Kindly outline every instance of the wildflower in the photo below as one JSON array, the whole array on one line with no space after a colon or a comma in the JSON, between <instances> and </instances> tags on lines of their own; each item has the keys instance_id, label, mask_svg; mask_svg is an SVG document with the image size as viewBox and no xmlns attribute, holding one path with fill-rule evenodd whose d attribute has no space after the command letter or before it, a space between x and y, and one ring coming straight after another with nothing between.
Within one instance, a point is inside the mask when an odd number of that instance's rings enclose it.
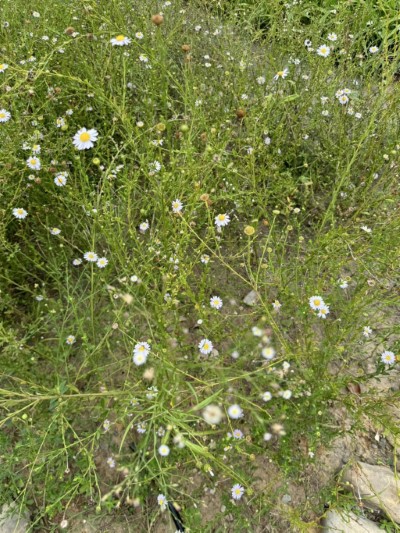
<instances>
[{"instance_id":1,"label":"wildflower","mask_svg":"<svg viewBox=\"0 0 400 533\"><path fill-rule=\"evenodd\" d=\"M239 429L234 429L232 433L233 438L238 439L242 439L243 437L243 432Z\"/></svg>"},{"instance_id":2,"label":"wildflower","mask_svg":"<svg viewBox=\"0 0 400 533\"><path fill-rule=\"evenodd\" d=\"M323 57L327 57L330 53L330 47L329 47L325 45L321 45L317 50L317 54Z\"/></svg>"},{"instance_id":3,"label":"wildflower","mask_svg":"<svg viewBox=\"0 0 400 533\"><path fill-rule=\"evenodd\" d=\"M222 299L221 298L217 296L213 296L210 300L210 306L215 309L219 310L223 305Z\"/></svg>"},{"instance_id":4,"label":"wildflower","mask_svg":"<svg viewBox=\"0 0 400 533\"><path fill-rule=\"evenodd\" d=\"M106 420L104 420L103 424L103 428L106 433L110 428L111 424L111 423L107 418Z\"/></svg>"},{"instance_id":5,"label":"wildflower","mask_svg":"<svg viewBox=\"0 0 400 533\"><path fill-rule=\"evenodd\" d=\"M168 502L166 496L162 494L159 494L157 498L158 505L159 505L162 511L163 511L167 508L167 504Z\"/></svg>"},{"instance_id":6,"label":"wildflower","mask_svg":"<svg viewBox=\"0 0 400 533\"><path fill-rule=\"evenodd\" d=\"M374 54L378 52L379 50L380 49L376 46L373 46L369 48L369 52L372 54Z\"/></svg>"},{"instance_id":7,"label":"wildflower","mask_svg":"<svg viewBox=\"0 0 400 533\"><path fill-rule=\"evenodd\" d=\"M4 73L7 68L8 68L8 64L2 63L4 64L0 64L0 73Z\"/></svg>"},{"instance_id":8,"label":"wildflower","mask_svg":"<svg viewBox=\"0 0 400 533\"><path fill-rule=\"evenodd\" d=\"M361 225L361 229L367 233L371 233L372 231L372 229L367 226L363 225L362 227Z\"/></svg>"},{"instance_id":9,"label":"wildflower","mask_svg":"<svg viewBox=\"0 0 400 533\"><path fill-rule=\"evenodd\" d=\"M348 282L347 280L339 279L339 287L343 289L346 289L348 286Z\"/></svg>"},{"instance_id":10,"label":"wildflower","mask_svg":"<svg viewBox=\"0 0 400 533\"><path fill-rule=\"evenodd\" d=\"M78 266L82 264L82 259L78 258L77 258L73 260L72 263L74 266Z\"/></svg>"},{"instance_id":11,"label":"wildflower","mask_svg":"<svg viewBox=\"0 0 400 533\"><path fill-rule=\"evenodd\" d=\"M210 259L210 257L206 254L202 254L200 258L200 261L204 264L208 264L208 263Z\"/></svg>"},{"instance_id":12,"label":"wildflower","mask_svg":"<svg viewBox=\"0 0 400 533\"><path fill-rule=\"evenodd\" d=\"M252 236L255 232L255 228L253 226L249 226L249 225L244 228L244 233L248 236Z\"/></svg>"},{"instance_id":13,"label":"wildflower","mask_svg":"<svg viewBox=\"0 0 400 533\"><path fill-rule=\"evenodd\" d=\"M32 14L33 17L36 18L40 18L40 13L36 11L33 11Z\"/></svg>"},{"instance_id":14,"label":"wildflower","mask_svg":"<svg viewBox=\"0 0 400 533\"><path fill-rule=\"evenodd\" d=\"M108 259L106 257L102 257L97 260L96 265L100 268L104 268L108 263Z\"/></svg>"},{"instance_id":15,"label":"wildflower","mask_svg":"<svg viewBox=\"0 0 400 533\"><path fill-rule=\"evenodd\" d=\"M368 338L372 333L372 328L368 326L364 326L363 331L362 333L364 337Z\"/></svg>"},{"instance_id":16,"label":"wildflower","mask_svg":"<svg viewBox=\"0 0 400 533\"><path fill-rule=\"evenodd\" d=\"M312 41L308 39L307 38L304 42L304 44L307 48L308 47L312 46Z\"/></svg>"},{"instance_id":17,"label":"wildflower","mask_svg":"<svg viewBox=\"0 0 400 533\"><path fill-rule=\"evenodd\" d=\"M324 306L324 302L321 296L311 296L313 297L309 298L309 303L310 307L314 310L318 310L322 307Z\"/></svg>"},{"instance_id":18,"label":"wildflower","mask_svg":"<svg viewBox=\"0 0 400 533\"><path fill-rule=\"evenodd\" d=\"M285 78L286 78L289 72L288 68L284 68L283 70L278 71L274 77L274 80L278 80L280 78L284 79Z\"/></svg>"},{"instance_id":19,"label":"wildflower","mask_svg":"<svg viewBox=\"0 0 400 533\"><path fill-rule=\"evenodd\" d=\"M56 119L56 126L59 128L64 127L66 123L65 124L65 119L61 117L60 117Z\"/></svg>"},{"instance_id":20,"label":"wildflower","mask_svg":"<svg viewBox=\"0 0 400 533\"><path fill-rule=\"evenodd\" d=\"M266 80L267 79L263 76L260 76L259 78L258 76L256 80L259 85L261 85L265 84Z\"/></svg>"},{"instance_id":21,"label":"wildflower","mask_svg":"<svg viewBox=\"0 0 400 533\"><path fill-rule=\"evenodd\" d=\"M384 351L381 355L381 360L384 364L389 365L391 365L395 363L395 354L391 351Z\"/></svg>"},{"instance_id":22,"label":"wildflower","mask_svg":"<svg viewBox=\"0 0 400 533\"><path fill-rule=\"evenodd\" d=\"M235 350L235 352L234 350L231 354L231 357L234 359L238 359L240 355L240 353L239 352Z\"/></svg>"},{"instance_id":23,"label":"wildflower","mask_svg":"<svg viewBox=\"0 0 400 533\"><path fill-rule=\"evenodd\" d=\"M318 309L318 317L325 319L326 319L327 314L329 314L330 313L329 306L325 305Z\"/></svg>"},{"instance_id":24,"label":"wildflower","mask_svg":"<svg viewBox=\"0 0 400 533\"><path fill-rule=\"evenodd\" d=\"M62 172L55 175L54 182L58 187L62 187L66 185L67 181L67 177L68 175L66 172Z\"/></svg>"},{"instance_id":25,"label":"wildflower","mask_svg":"<svg viewBox=\"0 0 400 533\"><path fill-rule=\"evenodd\" d=\"M223 413L221 409L218 405L212 404L208 404L210 405L206 406L202 413L203 419L204 417L205 422L211 425L219 424L221 421L223 417Z\"/></svg>"},{"instance_id":26,"label":"wildflower","mask_svg":"<svg viewBox=\"0 0 400 533\"><path fill-rule=\"evenodd\" d=\"M167 445L163 444L158 448L158 450L159 454L164 457L168 456L170 452L170 448Z\"/></svg>"},{"instance_id":27,"label":"wildflower","mask_svg":"<svg viewBox=\"0 0 400 533\"><path fill-rule=\"evenodd\" d=\"M228 214L220 214L215 217L215 223L217 227L223 227L229 224L230 220L230 218Z\"/></svg>"},{"instance_id":28,"label":"wildflower","mask_svg":"<svg viewBox=\"0 0 400 533\"><path fill-rule=\"evenodd\" d=\"M252 334L257 337L262 337L262 336L264 332L262 329L256 326L255 326L253 327L252 328Z\"/></svg>"},{"instance_id":29,"label":"wildflower","mask_svg":"<svg viewBox=\"0 0 400 533\"><path fill-rule=\"evenodd\" d=\"M181 212L183 208L183 204L182 204L181 200L177 199L172 202L172 209L174 213L179 213Z\"/></svg>"},{"instance_id":30,"label":"wildflower","mask_svg":"<svg viewBox=\"0 0 400 533\"><path fill-rule=\"evenodd\" d=\"M131 39L121 34L110 40L110 43L114 46L125 46L130 44L131 43Z\"/></svg>"},{"instance_id":31,"label":"wildflower","mask_svg":"<svg viewBox=\"0 0 400 533\"><path fill-rule=\"evenodd\" d=\"M272 436L272 434L268 432L266 432L265 434L264 432L263 439L263 440L267 442L267 441L271 440Z\"/></svg>"},{"instance_id":32,"label":"wildflower","mask_svg":"<svg viewBox=\"0 0 400 533\"><path fill-rule=\"evenodd\" d=\"M115 468L116 464L115 459L111 457L110 456L107 460L107 463L110 468Z\"/></svg>"},{"instance_id":33,"label":"wildflower","mask_svg":"<svg viewBox=\"0 0 400 533\"><path fill-rule=\"evenodd\" d=\"M75 147L79 150L83 150L92 148L94 146L94 142L96 142L98 137L98 133L96 129L91 129L87 130L86 128L80 128L73 138L73 143Z\"/></svg>"},{"instance_id":34,"label":"wildflower","mask_svg":"<svg viewBox=\"0 0 400 533\"><path fill-rule=\"evenodd\" d=\"M344 105L348 103L349 99L347 95L345 94L343 94L339 96L338 99L340 103L340 104Z\"/></svg>"},{"instance_id":35,"label":"wildflower","mask_svg":"<svg viewBox=\"0 0 400 533\"><path fill-rule=\"evenodd\" d=\"M236 484L231 488L232 498L236 500L240 500L242 497L245 491L245 490L240 484Z\"/></svg>"},{"instance_id":36,"label":"wildflower","mask_svg":"<svg viewBox=\"0 0 400 533\"><path fill-rule=\"evenodd\" d=\"M272 347L264 347L261 353L262 355L265 359L269 360L273 359L276 353L274 348Z\"/></svg>"},{"instance_id":37,"label":"wildflower","mask_svg":"<svg viewBox=\"0 0 400 533\"><path fill-rule=\"evenodd\" d=\"M142 233L146 232L149 228L149 224L147 220L144 222L143 222L139 225L139 229Z\"/></svg>"},{"instance_id":38,"label":"wildflower","mask_svg":"<svg viewBox=\"0 0 400 533\"><path fill-rule=\"evenodd\" d=\"M262 400L265 402L267 402L271 400L272 399L272 395L271 392L267 391L262 394Z\"/></svg>"},{"instance_id":39,"label":"wildflower","mask_svg":"<svg viewBox=\"0 0 400 533\"><path fill-rule=\"evenodd\" d=\"M137 431L139 434L143 434L146 433L146 427L145 423L138 423L136 426Z\"/></svg>"},{"instance_id":40,"label":"wildflower","mask_svg":"<svg viewBox=\"0 0 400 533\"><path fill-rule=\"evenodd\" d=\"M149 355L151 348L150 350L150 345L146 342L140 342L135 345L135 346L133 350L133 362L138 366L140 366L146 363L148 355Z\"/></svg>"},{"instance_id":41,"label":"wildflower","mask_svg":"<svg viewBox=\"0 0 400 533\"><path fill-rule=\"evenodd\" d=\"M238 404L234 404L228 407L228 414L230 418L234 419L238 419L242 417L243 415L243 411L241 408Z\"/></svg>"},{"instance_id":42,"label":"wildflower","mask_svg":"<svg viewBox=\"0 0 400 533\"><path fill-rule=\"evenodd\" d=\"M142 62L147 63L148 61L148 57L144 54L140 54L139 56L139 60Z\"/></svg>"},{"instance_id":43,"label":"wildflower","mask_svg":"<svg viewBox=\"0 0 400 533\"><path fill-rule=\"evenodd\" d=\"M69 335L66 339L66 343L67 345L71 345L75 343L76 341L76 337L73 335Z\"/></svg>"},{"instance_id":44,"label":"wildflower","mask_svg":"<svg viewBox=\"0 0 400 533\"><path fill-rule=\"evenodd\" d=\"M198 346L201 354L207 355L212 352L213 348L213 345L211 341L207 339L203 339L199 342Z\"/></svg>"},{"instance_id":45,"label":"wildflower","mask_svg":"<svg viewBox=\"0 0 400 533\"><path fill-rule=\"evenodd\" d=\"M41 163L39 158L33 157L29 157L26 162L28 167L34 170L40 170L41 166Z\"/></svg>"},{"instance_id":46,"label":"wildflower","mask_svg":"<svg viewBox=\"0 0 400 533\"><path fill-rule=\"evenodd\" d=\"M96 253L91 251L84 253L84 259L88 261L89 262L96 262L98 259L98 257Z\"/></svg>"},{"instance_id":47,"label":"wildflower","mask_svg":"<svg viewBox=\"0 0 400 533\"><path fill-rule=\"evenodd\" d=\"M140 40L143 39L144 36L142 32L136 32L135 35L136 38Z\"/></svg>"},{"instance_id":48,"label":"wildflower","mask_svg":"<svg viewBox=\"0 0 400 533\"><path fill-rule=\"evenodd\" d=\"M333 33L329 33L327 37L331 42L333 42L337 40L337 34Z\"/></svg>"},{"instance_id":49,"label":"wildflower","mask_svg":"<svg viewBox=\"0 0 400 533\"><path fill-rule=\"evenodd\" d=\"M50 228L50 233L53 235L59 235L61 233L61 229L60 229L56 227L52 227L54 228Z\"/></svg>"},{"instance_id":50,"label":"wildflower","mask_svg":"<svg viewBox=\"0 0 400 533\"><path fill-rule=\"evenodd\" d=\"M287 400L291 398L292 394L292 391L288 390L286 390L281 393L281 397Z\"/></svg>"},{"instance_id":51,"label":"wildflower","mask_svg":"<svg viewBox=\"0 0 400 533\"><path fill-rule=\"evenodd\" d=\"M59 525L61 529L66 529L68 526L68 520L64 519L63 519L60 523Z\"/></svg>"},{"instance_id":52,"label":"wildflower","mask_svg":"<svg viewBox=\"0 0 400 533\"><path fill-rule=\"evenodd\" d=\"M281 309L282 304L277 300L275 300L272 304L272 306L275 311L279 311L280 307Z\"/></svg>"},{"instance_id":53,"label":"wildflower","mask_svg":"<svg viewBox=\"0 0 400 533\"><path fill-rule=\"evenodd\" d=\"M284 361L282 365L284 372L287 372L290 367L290 363L289 363L286 361Z\"/></svg>"},{"instance_id":54,"label":"wildflower","mask_svg":"<svg viewBox=\"0 0 400 533\"><path fill-rule=\"evenodd\" d=\"M15 218L20 219L25 219L28 214L28 213L25 209L21 208L14 208L12 211L13 214Z\"/></svg>"}]
</instances>

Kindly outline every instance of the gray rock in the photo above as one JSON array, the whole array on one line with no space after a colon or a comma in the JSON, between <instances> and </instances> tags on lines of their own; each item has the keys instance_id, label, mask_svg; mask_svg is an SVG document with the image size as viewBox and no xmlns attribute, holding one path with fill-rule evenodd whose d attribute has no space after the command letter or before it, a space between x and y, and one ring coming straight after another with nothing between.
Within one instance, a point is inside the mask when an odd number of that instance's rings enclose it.
<instances>
[{"instance_id":1,"label":"gray rock","mask_svg":"<svg viewBox=\"0 0 400 533\"><path fill-rule=\"evenodd\" d=\"M256 291L252 290L244 297L243 301L246 305L251 306L257 305L256 304L259 298L258 294Z\"/></svg>"},{"instance_id":2,"label":"gray rock","mask_svg":"<svg viewBox=\"0 0 400 533\"><path fill-rule=\"evenodd\" d=\"M0 512L0 533L24 533L28 532L29 528L29 522L26 516L20 516L19 513L18 507L15 503L3 505Z\"/></svg>"},{"instance_id":3,"label":"gray rock","mask_svg":"<svg viewBox=\"0 0 400 533\"><path fill-rule=\"evenodd\" d=\"M382 531L377 524L365 518L356 515L350 512L340 512L336 510L329 510L324 521L323 533L378 533Z\"/></svg>"},{"instance_id":4,"label":"gray rock","mask_svg":"<svg viewBox=\"0 0 400 533\"><path fill-rule=\"evenodd\" d=\"M400 499L399 494L400 486L390 468L384 466L370 465L366 463L358 462L345 471L343 477L344 481L350 483L352 489L357 498L361 498L367 507L385 512L387 516L395 522L400 523Z\"/></svg>"}]
</instances>

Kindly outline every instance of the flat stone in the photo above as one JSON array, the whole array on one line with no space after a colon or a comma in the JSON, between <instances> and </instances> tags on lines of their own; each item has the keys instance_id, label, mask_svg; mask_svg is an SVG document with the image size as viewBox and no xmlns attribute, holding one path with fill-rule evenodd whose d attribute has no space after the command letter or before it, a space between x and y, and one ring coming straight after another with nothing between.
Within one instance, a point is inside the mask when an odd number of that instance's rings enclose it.
<instances>
[{"instance_id":1,"label":"flat stone","mask_svg":"<svg viewBox=\"0 0 400 533\"><path fill-rule=\"evenodd\" d=\"M256 291L252 290L244 297L243 301L246 305L251 306L257 305L256 304L259 298L258 294Z\"/></svg>"},{"instance_id":2,"label":"flat stone","mask_svg":"<svg viewBox=\"0 0 400 533\"><path fill-rule=\"evenodd\" d=\"M362 462L357 462L345 471L343 477L343 481L350 483L355 496L362 499L367 507L377 510L382 510L389 518L395 522L400 523L400 499L399 495L400 487L400 482L398 483L391 469L385 466L370 465Z\"/></svg>"},{"instance_id":3,"label":"flat stone","mask_svg":"<svg viewBox=\"0 0 400 533\"><path fill-rule=\"evenodd\" d=\"M19 516L18 506L14 503L11 504L4 504L1 509L0 514L0 533L26 533L29 528L29 522L27 516Z\"/></svg>"},{"instance_id":4,"label":"flat stone","mask_svg":"<svg viewBox=\"0 0 400 533\"><path fill-rule=\"evenodd\" d=\"M323 529L323 533L378 533L382 531L377 524L365 518L356 515L350 512L340 512L336 510L329 510L325 517Z\"/></svg>"}]
</instances>

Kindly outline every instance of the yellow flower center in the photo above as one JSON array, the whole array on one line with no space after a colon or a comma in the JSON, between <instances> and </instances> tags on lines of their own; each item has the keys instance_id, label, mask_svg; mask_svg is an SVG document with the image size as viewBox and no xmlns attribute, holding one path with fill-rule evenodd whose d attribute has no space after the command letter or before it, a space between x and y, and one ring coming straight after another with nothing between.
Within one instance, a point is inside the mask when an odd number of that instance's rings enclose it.
<instances>
[{"instance_id":1,"label":"yellow flower center","mask_svg":"<svg viewBox=\"0 0 400 533\"><path fill-rule=\"evenodd\" d=\"M219 215L218 216L218 220L223 221L225 220L226 216L223 214Z\"/></svg>"},{"instance_id":2,"label":"yellow flower center","mask_svg":"<svg viewBox=\"0 0 400 533\"><path fill-rule=\"evenodd\" d=\"M284 75L284 71L278 71L277 74L278 76L282 77Z\"/></svg>"},{"instance_id":3,"label":"yellow flower center","mask_svg":"<svg viewBox=\"0 0 400 533\"><path fill-rule=\"evenodd\" d=\"M206 343L203 345L203 349L208 350L209 349L209 345L210 344Z\"/></svg>"},{"instance_id":4,"label":"yellow flower center","mask_svg":"<svg viewBox=\"0 0 400 533\"><path fill-rule=\"evenodd\" d=\"M5 118L6 116L4 112L1 112L0 114L0 118Z\"/></svg>"},{"instance_id":5,"label":"yellow flower center","mask_svg":"<svg viewBox=\"0 0 400 533\"><path fill-rule=\"evenodd\" d=\"M30 161L31 165L36 165L37 161L36 159L31 159Z\"/></svg>"},{"instance_id":6,"label":"yellow flower center","mask_svg":"<svg viewBox=\"0 0 400 533\"><path fill-rule=\"evenodd\" d=\"M87 132L83 132L85 133L81 133L79 139L80 137L80 141L85 142L89 141L90 139L90 134Z\"/></svg>"},{"instance_id":7,"label":"yellow flower center","mask_svg":"<svg viewBox=\"0 0 400 533\"><path fill-rule=\"evenodd\" d=\"M124 40L125 38L125 36L123 35L118 35L116 38L116 40L120 42Z\"/></svg>"},{"instance_id":8,"label":"yellow flower center","mask_svg":"<svg viewBox=\"0 0 400 533\"><path fill-rule=\"evenodd\" d=\"M18 209L17 212L20 216L21 215L23 214L23 209Z\"/></svg>"},{"instance_id":9,"label":"yellow flower center","mask_svg":"<svg viewBox=\"0 0 400 533\"><path fill-rule=\"evenodd\" d=\"M0 64L0 70L3 70L4 68L4 64Z\"/></svg>"}]
</instances>

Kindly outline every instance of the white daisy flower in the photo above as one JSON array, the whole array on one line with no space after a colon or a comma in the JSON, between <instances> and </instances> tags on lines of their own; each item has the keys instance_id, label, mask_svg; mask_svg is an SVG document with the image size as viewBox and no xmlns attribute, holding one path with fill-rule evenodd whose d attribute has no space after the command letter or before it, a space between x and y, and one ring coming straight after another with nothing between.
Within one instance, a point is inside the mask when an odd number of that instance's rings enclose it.
<instances>
[{"instance_id":1,"label":"white daisy flower","mask_svg":"<svg viewBox=\"0 0 400 533\"><path fill-rule=\"evenodd\" d=\"M110 43L114 46L125 46L130 44L131 43L131 39L121 34L110 40Z\"/></svg>"},{"instance_id":2,"label":"white daisy flower","mask_svg":"<svg viewBox=\"0 0 400 533\"><path fill-rule=\"evenodd\" d=\"M77 258L73 260L72 263L74 266L78 266L82 264L82 259L78 258Z\"/></svg>"},{"instance_id":3,"label":"white daisy flower","mask_svg":"<svg viewBox=\"0 0 400 533\"><path fill-rule=\"evenodd\" d=\"M76 337L73 335L69 335L68 337L67 335L66 341L65 341L67 345L71 345L75 343L76 341Z\"/></svg>"},{"instance_id":4,"label":"white daisy flower","mask_svg":"<svg viewBox=\"0 0 400 533\"><path fill-rule=\"evenodd\" d=\"M327 57L330 53L330 47L329 47L326 45L321 45L317 50L317 54L323 57Z\"/></svg>"},{"instance_id":5,"label":"white daisy flower","mask_svg":"<svg viewBox=\"0 0 400 533\"><path fill-rule=\"evenodd\" d=\"M274 300L276 301L272 302L272 306L275 311L279 311L279 310L282 306L282 304L278 301L280 300Z\"/></svg>"},{"instance_id":6,"label":"white daisy flower","mask_svg":"<svg viewBox=\"0 0 400 533\"><path fill-rule=\"evenodd\" d=\"M94 142L96 142L98 137L98 133L96 129L91 129L87 130L86 128L82 128L73 136L73 143L75 147L79 150L83 150L92 148L94 146Z\"/></svg>"},{"instance_id":7,"label":"white daisy flower","mask_svg":"<svg viewBox=\"0 0 400 533\"><path fill-rule=\"evenodd\" d=\"M172 209L174 213L179 213L181 212L183 208L183 205L181 201L182 200L176 199L172 202Z\"/></svg>"},{"instance_id":8,"label":"white daisy flower","mask_svg":"<svg viewBox=\"0 0 400 533\"><path fill-rule=\"evenodd\" d=\"M325 319L326 319L327 315L330 313L329 306L325 305L318 309L318 317Z\"/></svg>"},{"instance_id":9,"label":"white daisy flower","mask_svg":"<svg viewBox=\"0 0 400 533\"><path fill-rule=\"evenodd\" d=\"M288 390L286 390L281 393L281 397L287 400L291 398L292 394L292 391Z\"/></svg>"},{"instance_id":10,"label":"white daisy flower","mask_svg":"<svg viewBox=\"0 0 400 533\"><path fill-rule=\"evenodd\" d=\"M136 38L140 40L143 39L144 35L142 32L136 32L135 35Z\"/></svg>"},{"instance_id":11,"label":"white daisy flower","mask_svg":"<svg viewBox=\"0 0 400 533\"><path fill-rule=\"evenodd\" d=\"M59 128L63 127L64 125L65 127L65 119L61 117L60 117L56 119L56 126Z\"/></svg>"},{"instance_id":12,"label":"white daisy flower","mask_svg":"<svg viewBox=\"0 0 400 533\"><path fill-rule=\"evenodd\" d=\"M242 417L243 415L243 411L241 408L238 404L234 404L228 407L228 414L230 418L234 419L238 419Z\"/></svg>"},{"instance_id":13,"label":"white daisy flower","mask_svg":"<svg viewBox=\"0 0 400 533\"><path fill-rule=\"evenodd\" d=\"M66 172L62 172L55 175L54 182L58 187L62 187L66 185L67 181L67 177L68 175Z\"/></svg>"},{"instance_id":14,"label":"white daisy flower","mask_svg":"<svg viewBox=\"0 0 400 533\"><path fill-rule=\"evenodd\" d=\"M361 229L367 233L372 233L372 229L365 225L364 225L360 227L362 228Z\"/></svg>"},{"instance_id":15,"label":"white daisy flower","mask_svg":"<svg viewBox=\"0 0 400 533\"><path fill-rule=\"evenodd\" d=\"M209 256L206 254L202 254L200 258L200 261L204 264L208 264L210 260L210 256Z\"/></svg>"},{"instance_id":16,"label":"white daisy flower","mask_svg":"<svg viewBox=\"0 0 400 533\"><path fill-rule=\"evenodd\" d=\"M146 221L140 224L139 229L142 233L146 232L149 228L149 224L148 221Z\"/></svg>"},{"instance_id":17,"label":"white daisy flower","mask_svg":"<svg viewBox=\"0 0 400 533\"><path fill-rule=\"evenodd\" d=\"M348 282L347 280L339 279L339 287L343 289L349 288L348 287Z\"/></svg>"},{"instance_id":18,"label":"white daisy flower","mask_svg":"<svg viewBox=\"0 0 400 533\"><path fill-rule=\"evenodd\" d=\"M245 491L245 489L239 484L235 484L232 488L231 490L232 498L236 500L240 500L242 497Z\"/></svg>"},{"instance_id":19,"label":"white daisy flower","mask_svg":"<svg viewBox=\"0 0 400 533\"><path fill-rule=\"evenodd\" d=\"M159 505L162 511L163 511L167 508L167 504L168 502L166 496L162 494L159 494L157 498L158 505Z\"/></svg>"},{"instance_id":20,"label":"white daisy flower","mask_svg":"<svg viewBox=\"0 0 400 533\"><path fill-rule=\"evenodd\" d=\"M50 233L53 235L59 235L61 233L61 229L60 229L56 227L52 227L54 228L50 228Z\"/></svg>"},{"instance_id":21,"label":"white daisy flower","mask_svg":"<svg viewBox=\"0 0 400 533\"><path fill-rule=\"evenodd\" d=\"M4 63L0 64L0 73L4 73L6 69L7 69L9 65Z\"/></svg>"},{"instance_id":22,"label":"white daisy flower","mask_svg":"<svg viewBox=\"0 0 400 533\"><path fill-rule=\"evenodd\" d=\"M106 463L107 461L108 466L111 468L115 468L116 464L116 462L114 458L110 457L108 457Z\"/></svg>"},{"instance_id":23,"label":"white daisy flower","mask_svg":"<svg viewBox=\"0 0 400 533\"><path fill-rule=\"evenodd\" d=\"M164 457L168 456L170 453L170 449L167 445L163 444L158 448L158 450L159 454Z\"/></svg>"},{"instance_id":24,"label":"white daisy flower","mask_svg":"<svg viewBox=\"0 0 400 533\"><path fill-rule=\"evenodd\" d=\"M20 219L25 219L28 214L28 213L25 209L21 208L14 208L12 211L13 214L15 218Z\"/></svg>"},{"instance_id":25,"label":"white daisy flower","mask_svg":"<svg viewBox=\"0 0 400 533\"><path fill-rule=\"evenodd\" d=\"M322 297L318 296L311 296L313 297L309 298L309 303L310 307L314 310L318 310L319 309L325 305L323 300Z\"/></svg>"},{"instance_id":26,"label":"white daisy flower","mask_svg":"<svg viewBox=\"0 0 400 533\"><path fill-rule=\"evenodd\" d=\"M221 409L218 405L210 404L209 405L205 407L202 413L202 415L206 423L213 425L219 424L222 420L224 415Z\"/></svg>"},{"instance_id":27,"label":"white daisy flower","mask_svg":"<svg viewBox=\"0 0 400 533\"><path fill-rule=\"evenodd\" d=\"M372 333L372 331L373 331L371 327L367 326L365 326L362 333L364 337L368 338Z\"/></svg>"},{"instance_id":28,"label":"white daisy flower","mask_svg":"<svg viewBox=\"0 0 400 533\"><path fill-rule=\"evenodd\" d=\"M96 262L98 259L98 257L96 253L92 251L89 251L84 254L84 259L88 261L89 262Z\"/></svg>"},{"instance_id":29,"label":"white daisy flower","mask_svg":"<svg viewBox=\"0 0 400 533\"><path fill-rule=\"evenodd\" d=\"M223 305L222 299L221 298L217 296L213 296L210 300L210 306L215 309L219 310Z\"/></svg>"},{"instance_id":30,"label":"white daisy flower","mask_svg":"<svg viewBox=\"0 0 400 533\"><path fill-rule=\"evenodd\" d=\"M331 42L333 42L337 40L337 34L335 33L329 33L327 37Z\"/></svg>"},{"instance_id":31,"label":"white daisy flower","mask_svg":"<svg viewBox=\"0 0 400 533\"><path fill-rule=\"evenodd\" d=\"M31 149L32 151L32 153L36 154L40 154L41 150L41 146L37 144L34 144Z\"/></svg>"},{"instance_id":32,"label":"white daisy flower","mask_svg":"<svg viewBox=\"0 0 400 533\"><path fill-rule=\"evenodd\" d=\"M268 360L272 360L275 356L276 353L274 348L272 347L264 347L261 352L262 356L266 359Z\"/></svg>"},{"instance_id":33,"label":"white daisy flower","mask_svg":"<svg viewBox=\"0 0 400 533\"><path fill-rule=\"evenodd\" d=\"M96 264L99 268L103 268L107 266L108 262L108 259L106 257L102 257L97 260Z\"/></svg>"},{"instance_id":34,"label":"white daisy flower","mask_svg":"<svg viewBox=\"0 0 400 533\"><path fill-rule=\"evenodd\" d=\"M230 218L228 214L220 214L215 217L215 223L217 227L223 227L228 225L230 221Z\"/></svg>"},{"instance_id":35,"label":"white daisy flower","mask_svg":"<svg viewBox=\"0 0 400 533\"><path fill-rule=\"evenodd\" d=\"M304 42L304 44L307 48L308 47L312 46L312 41L308 39L307 38Z\"/></svg>"},{"instance_id":36,"label":"white daisy flower","mask_svg":"<svg viewBox=\"0 0 400 533\"><path fill-rule=\"evenodd\" d=\"M26 162L27 166L31 169L36 170L40 170L41 168L41 163L39 158L32 156L26 160Z\"/></svg>"},{"instance_id":37,"label":"white daisy flower","mask_svg":"<svg viewBox=\"0 0 400 533\"><path fill-rule=\"evenodd\" d=\"M136 354L144 355L147 358L151 350L150 345L146 342L139 342L134 346L133 353Z\"/></svg>"},{"instance_id":38,"label":"white daisy flower","mask_svg":"<svg viewBox=\"0 0 400 533\"><path fill-rule=\"evenodd\" d=\"M391 365L395 363L396 357L395 359L395 354L391 351L384 351L381 355L381 360L384 364L389 365Z\"/></svg>"},{"instance_id":39,"label":"white daisy flower","mask_svg":"<svg viewBox=\"0 0 400 533\"><path fill-rule=\"evenodd\" d=\"M263 76L260 76L256 78L257 83L260 85L261 85L265 84L266 80L267 79Z\"/></svg>"},{"instance_id":40,"label":"white daisy flower","mask_svg":"<svg viewBox=\"0 0 400 533\"><path fill-rule=\"evenodd\" d=\"M262 394L262 400L265 402L267 402L271 400L272 399L272 395L271 392L267 391Z\"/></svg>"},{"instance_id":41,"label":"white daisy flower","mask_svg":"<svg viewBox=\"0 0 400 533\"><path fill-rule=\"evenodd\" d=\"M343 94L339 96L338 99L340 103L341 104L343 105L348 103L349 99L347 95L345 94Z\"/></svg>"},{"instance_id":42,"label":"white daisy flower","mask_svg":"<svg viewBox=\"0 0 400 533\"><path fill-rule=\"evenodd\" d=\"M288 68L284 68L283 70L277 72L275 76L274 75L274 80L278 80L280 78L284 79L285 78L286 78L289 72L289 70Z\"/></svg>"},{"instance_id":43,"label":"white daisy flower","mask_svg":"<svg viewBox=\"0 0 400 533\"><path fill-rule=\"evenodd\" d=\"M372 54L374 54L378 52L379 50L380 49L376 46L373 46L369 48L369 52Z\"/></svg>"},{"instance_id":44,"label":"white daisy flower","mask_svg":"<svg viewBox=\"0 0 400 533\"><path fill-rule=\"evenodd\" d=\"M144 352L142 353L137 352L139 353L134 353L133 357L133 361L135 365L140 366L146 363L148 355L148 354Z\"/></svg>"},{"instance_id":45,"label":"white daisy flower","mask_svg":"<svg viewBox=\"0 0 400 533\"><path fill-rule=\"evenodd\" d=\"M207 355L212 352L213 348L213 345L211 341L207 339L203 339L199 342L198 346L201 354Z\"/></svg>"}]
</instances>

